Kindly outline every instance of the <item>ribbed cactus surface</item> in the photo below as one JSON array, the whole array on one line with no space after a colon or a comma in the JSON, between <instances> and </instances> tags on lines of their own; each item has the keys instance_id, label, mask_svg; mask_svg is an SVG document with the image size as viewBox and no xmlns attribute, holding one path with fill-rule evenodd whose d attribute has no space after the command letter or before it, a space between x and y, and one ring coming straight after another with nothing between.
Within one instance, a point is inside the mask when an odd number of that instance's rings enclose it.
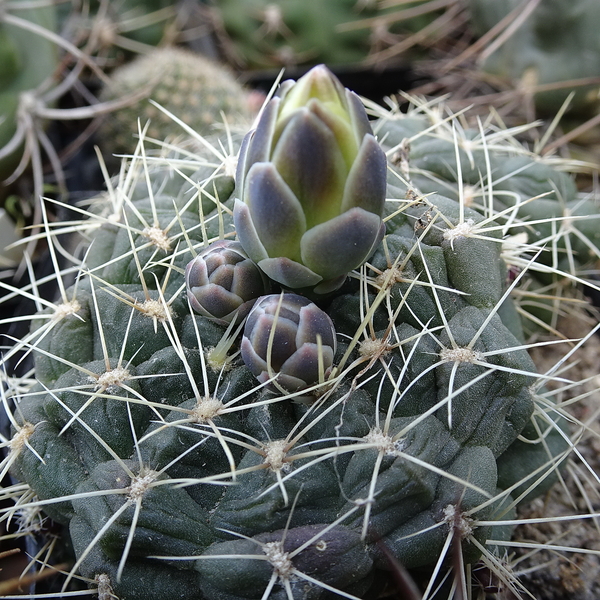
<instances>
[{"instance_id":1,"label":"ribbed cactus surface","mask_svg":"<svg viewBox=\"0 0 600 600\"><path fill-rule=\"evenodd\" d=\"M455 121L449 122L437 107L423 109L413 108L406 114L397 114L392 118L383 117L374 127L398 173L389 177L389 183L396 196L414 188L425 194L440 193L452 198L495 221L489 226L498 234L505 237L501 254L509 267L508 277L513 278L524 268L528 273L516 290L519 305L526 314L522 324L526 331L538 328L541 322L555 324L557 317L564 312L560 296L573 297L577 280L581 284L598 265L600 242L600 207L594 194L580 194L568 170L568 163L555 159L543 159L523 145L515 144L512 130L492 127L489 133L475 127L463 127Z\"/></svg>"},{"instance_id":2,"label":"ribbed cactus surface","mask_svg":"<svg viewBox=\"0 0 600 600\"><path fill-rule=\"evenodd\" d=\"M520 319L510 295L511 277L502 251L507 226L502 208L431 193L411 173L419 152L417 139L399 159L397 145L428 128L399 117L381 119L373 129L389 150L389 182L384 217L387 233L367 262L331 294L296 302L275 286L282 301L267 309L263 298L254 307L272 315L264 322L255 316L242 336L242 322L225 322L194 312L186 292L185 267L211 243L233 239L234 180L208 163L191 167L189 158L173 156L153 164L135 157L115 196L112 210L99 211L87 225L91 244L73 286L63 291L62 302L38 314L25 345L34 353L36 384L18 400L16 436L25 441L14 454L13 473L32 488L48 515L66 527L75 555L73 572L103 585L122 600L204 598L208 600L354 598L375 597L396 561L408 569L441 569L451 546L470 565L510 536L515 504L550 484L565 441L550 402L540 397L547 376L539 376L524 344ZM304 323L321 319L321 310L335 329L332 342L323 323L314 329L314 379L304 387L278 380L276 363L279 314L303 331ZM422 153L428 170L450 181L457 168L455 149L441 143ZM494 169L506 168L511 156L493 149L462 162L462 178L485 172L485 158L493 159ZM257 348L256 328L261 328L268 369L257 379L242 359L245 344ZM521 216L521 203L515 202L512 217ZM312 305L301 320L294 311Z\"/></svg>"}]
</instances>

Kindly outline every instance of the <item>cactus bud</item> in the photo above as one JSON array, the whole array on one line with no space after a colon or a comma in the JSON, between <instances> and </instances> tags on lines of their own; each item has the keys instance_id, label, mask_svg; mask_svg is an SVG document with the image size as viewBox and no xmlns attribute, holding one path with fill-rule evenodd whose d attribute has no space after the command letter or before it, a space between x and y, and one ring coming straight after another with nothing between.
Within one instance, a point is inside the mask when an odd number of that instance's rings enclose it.
<instances>
[{"instance_id":1,"label":"cactus bud","mask_svg":"<svg viewBox=\"0 0 600 600\"><path fill-rule=\"evenodd\" d=\"M307 388L316 383L330 372L336 348L336 333L332 322L327 314L306 298L295 294L273 294L259 299L252 309L246 322L241 347L242 359L259 381L264 382L277 374L277 384L291 392Z\"/></svg>"},{"instance_id":2,"label":"cactus bud","mask_svg":"<svg viewBox=\"0 0 600 600\"><path fill-rule=\"evenodd\" d=\"M268 281L261 271L246 255L238 242L230 241L218 241L209 246L188 263L185 274L187 292L192 308L197 312L218 322L230 323L236 315L238 322L246 316L257 298L269 292Z\"/></svg>"},{"instance_id":3,"label":"cactus bud","mask_svg":"<svg viewBox=\"0 0 600 600\"><path fill-rule=\"evenodd\" d=\"M373 135L365 110L358 96L345 88L325 66L315 67L295 83L290 81L282 83L280 94L267 104L254 130L245 137L238 163L237 190L234 218L238 238L247 253L269 277L290 289L310 288L316 293L327 293L341 286L348 272L365 263L386 231L382 219L386 188L386 157Z\"/></svg>"}]
</instances>

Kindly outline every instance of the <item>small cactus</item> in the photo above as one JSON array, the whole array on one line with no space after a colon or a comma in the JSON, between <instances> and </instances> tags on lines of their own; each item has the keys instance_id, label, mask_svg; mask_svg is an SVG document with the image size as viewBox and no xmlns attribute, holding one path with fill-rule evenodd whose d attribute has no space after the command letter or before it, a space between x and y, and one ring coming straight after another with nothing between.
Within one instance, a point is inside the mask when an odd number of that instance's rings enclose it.
<instances>
[{"instance_id":1,"label":"small cactus","mask_svg":"<svg viewBox=\"0 0 600 600\"><path fill-rule=\"evenodd\" d=\"M230 124L239 124L246 128L251 122L254 110L251 92L240 85L226 67L198 54L179 48L168 47L157 49L124 65L113 72L101 95L103 101L122 99L133 96L132 103L107 115L99 132L99 142L107 153L131 153L135 149L139 118L142 127L150 122L145 136L161 141L177 138L184 135L184 130L170 116L148 101L152 100L185 123L190 129L202 135L215 133L215 124L222 122L226 114Z\"/></svg>"}]
</instances>

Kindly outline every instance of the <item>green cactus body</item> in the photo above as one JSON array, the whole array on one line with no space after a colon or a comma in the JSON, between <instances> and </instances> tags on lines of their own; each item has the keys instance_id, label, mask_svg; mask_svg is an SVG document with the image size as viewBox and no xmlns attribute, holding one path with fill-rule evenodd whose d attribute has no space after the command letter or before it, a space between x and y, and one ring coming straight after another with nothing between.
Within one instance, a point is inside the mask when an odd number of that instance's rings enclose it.
<instances>
[{"instance_id":1,"label":"green cactus body","mask_svg":"<svg viewBox=\"0 0 600 600\"><path fill-rule=\"evenodd\" d=\"M573 279L586 271L597 268L600 237L598 203L596 197L579 195L573 180L568 173L553 167L521 146L500 143L508 133L500 131L495 134L500 144L491 135L484 141L479 130L444 127L438 113L415 110L392 119L382 118L375 129L392 159L402 173L403 180L392 174L389 181L398 195L414 189L424 194L440 193L455 199L462 198L463 202L479 214L497 213L496 222L504 225L488 236L499 234L512 237L515 246L506 245L502 253L504 262L517 271L526 266L528 273L522 284L522 305L532 317L522 322L528 332L537 329L540 322L551 323L560 311L560 297L577 297ZM496 302L510 273L498 271L498 279L484 286L486 294L496 290L487 300ZM483 278L476 281L466 269L461 271L466 282L472 281L475 289L482 289ZM429 219L432 214L425 209L421 212ZM527 259L540 252L530 265ZM502 310L511 311L510 305L506 303ZM440 123L433 134L428 130Z\"/></svg>"},{"instance_id":2,"label":"green cactus body","mask_svg":"<svg viewBox=\"0 0 600 600\"><path fill-rule=\"evenodd\" d=\"M69 529L78 573L89 580L107 577L112 591L122 600L201 598L218 600L326 598L337 590L346 597L369 597L377 587L380 570L390 570L389 555L410 569L430 569L458 542L465 563L472 564L509 535L511 527L503 522L528 486L519 482L535 472L548 484L555 478L554 460L565 448L560 421L547 436L552 443L537 443L534 423L547 425L552 408L540 400L543 382L519 337L522 333L508 289L501 234L487 214L442 195L410 195L390 184L386 204L387 234L367 264L321 304L339 334L332 372L311 391L287 393L267 380L260 384L239 358L235 327L194 313L186 298L184 266L212 241L233 238L233 180L226 175L215 177L209 165L174 172L175 156L146 169L135 159L124 204L111 217L93 216L89 228L92 244L77 281L54 311L41 313L27 343L35 355L37 385L18 399L15 435L27 439L13 455L12 473L30 486L50 515ZM526 462L521 461L524 436L529 439Z\"/></svg>"}]
</instances>

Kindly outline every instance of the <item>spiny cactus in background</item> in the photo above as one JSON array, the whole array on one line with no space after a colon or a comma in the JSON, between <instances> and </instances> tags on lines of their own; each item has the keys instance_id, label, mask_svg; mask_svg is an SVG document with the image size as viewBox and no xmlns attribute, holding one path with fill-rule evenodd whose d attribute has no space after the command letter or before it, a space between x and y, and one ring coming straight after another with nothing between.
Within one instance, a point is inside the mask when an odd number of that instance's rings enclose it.
<instances>
[{"instance_id":1,"label":"spiny cactus in background","mask_svg":"<svg viewBox=\"0 0 600 600\"><path fill-rule=\"evenodd\" d=\"M175 43L178 35L185 24L182 21L184 14L176 4L167 0L120 0L109 2L105 0L91 0L85 3L72 3L60 4L57 8L63 35L102 61L104 66L113 67L123 62L124 58L130 58L132 54L145 53L160 45Z\"/></svg>"},{"instance_id":2,"label":"spiny cactus in background","mask_svg":"<svg viewBox=\"0 0 600 600\"><path fill-rule=\"evenodd\" d=\"M572 450L566 420L578 424L545 388L546 383L573 385L553 369L540 375L528 354L515 304L504 251L506 239L528 203L519 201L505 211L494 208L489 163L480 177L491 201L467 205L462 177L458 199L420 192L413 183L400 187L408 172L391 147L385 217L387 233L370 258L336 290L315 302L274 286L275 294L258 298L240 339L243 312L223 324L193 310L194 285L186 289L186 268L211 245L234 239L234 179L214 162L228 163L221 147L205 157L185 152L151 160L141 149L142 142L106 198L81 221L64 224L63 231L81 229L90 243L81 263L55 272L61 297L33 316L31 332L6 352L6 360L25 353L34 355L34 377L27 381L6 377L5 401L14 429L3 467L23 482L4 492L17 503L1 513L9 519L25 507L43 511L63 527L76 555L63 589L77 589L78 582L96 592L126 600L183 599L198 600L377 598L397 562L423 578L426 598L451 598L458 586L468 598L471 570L480 561L518 591L518 583L505 567L516 505L549 488ZM402 116L382 114L374 126L384 144L395 145L392 135ZM459 164L443 143L429 153L450 170L462 168L460 143L454 143ZM490 134L488 146L496 151L499 165L515 145ZM58 252L61 228L45 228L52 257ZM225 275L217 281L227 292L238 288ZM313 157L303 154L297 169L311 169ZM416 137L438 128L443 142L445 120Z\"/></svg>"},{"instance_id":3,"label":"spiny cactus in background","mask_svg":"<svg viewBox=\"0 0 600 600\"><path fill-rule=\"evenodd\" d=\"M248 128L257 108L254 101L255 95L238 83L226 67L198 54L178 48L159 48L115 70L101 94L101 99L107 101L125 98L141 90L147 90L143 98L106 116L99 133L99 140L102 148L111 153L131 153L135 147L139 119L143 125L150 121L146 136L161 141L170 140L183 134L182 128L168 115L147 100L153 100L182 121L190 128L200 134L215 133L215 125L222 122L225 115L231 123Z\"/></svg>"},{"instance_id":4,"label":"spiny cactus in background","mask_svg":"<svg viewBox=\"0 0 600 600\"><path fill-rule=\"evenodd\" d=\"M17 129L25 126L18 112L28 111L27 103L35 103L37 88L50 79L58 65L58 49L53 42L20 26L19 21L52 31L56 29L55 6L49 5L32 8L10 7L15 14L0 14L0 181L10 176L21 160L22 144L17 137ZM2 6L0 12L8 11L9 6ZM13 23L16 17L17 24Z\"/></svg>"},{"instance_id":5,"label":"spiny cactus in background","mask_svg":"<svg viewBox=\"0 0 600 600\"><path fill-rule=\"evenodd\" d=\"M431 6L428 0L419 0L403 3L402 7L393 6L381 7L378 2L358 0L330 0L326 3L306 2L299 0L280 0L275 2L267 0L221 0L209 4L213 28L221 43L226 58L235 65L251 69L266 69L284 66L313 65L323 62L329 65L356 65L365 60L368 56L392 45L408 35L422 30L432 23L438 15L440 6Z\"/></svg>"},{"instance_id":6,"label":"spiny cactus in background","mask_svg":"<svg viewBox=\"0 0 600 600\"><path fill-rule=\"evenodd\" d=\"M482 68L486 71L520 83L521 89L533 88L536 107L543 113L553 115L558 111L571 92L575 93L569 108L583 110L598 109L600 88L597 79L600 67L600 39L597 32L597 25L600 20L600 4L594 0L546 0L537 4L531 12L524 12L520 0L502 0L491 2L484 0L469 0L471 28L479 35L483 35L498 25L511 14L515 22L523 20L499 48L485 59ZM539 85L542 89L534 90ZM584 85L586 79L591 80Z\"/></svg>"},{"instance_id":7,"label":"spiny cactus in background","mask_svg":"<svg viewBox=\"0 0 600 600\"><path fill-rule=\"evenodd\" d=\"M91 106L68 108L56 107L60 100L74 88L84 97L89 97L80 75L85 72L102 79L106 76L91 57L74 43L55 32L60 26L55 2L49 1L40 3L3 2L0 11L0 52L3 60L0 64L0 78L4 84L0 90L0 199L10 198L11 210L19 221L24 221L36 231L42 220L42 210L38 199L49 190L44 186L48 179L45 172L52 172L52 190L59 194L67 194L67 179L63 170L64 155L60 155L55 135L51 137L45 132L50 121L90 119L119 106L124 102L108 103L95 103ZM11 198L8 186L18 179L25 184ZM32 254L38 239L33 234L27 250ZM30 198L25 199L27 190L31 190Z\"/></svg>"}]
</instances>

